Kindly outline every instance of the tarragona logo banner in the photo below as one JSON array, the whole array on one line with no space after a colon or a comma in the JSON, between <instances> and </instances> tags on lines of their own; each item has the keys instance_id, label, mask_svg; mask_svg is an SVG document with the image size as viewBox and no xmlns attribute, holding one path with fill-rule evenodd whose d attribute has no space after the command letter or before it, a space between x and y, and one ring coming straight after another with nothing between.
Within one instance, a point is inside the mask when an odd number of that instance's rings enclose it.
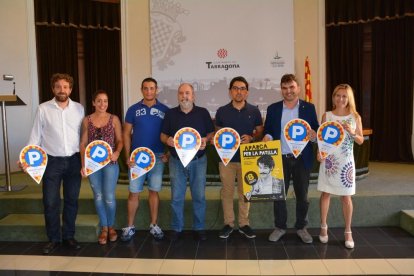
<instances>
[{"instance_id":1,"label":"tarragona logo banner","mask_svg":"<svg viewBox=\"0 0 414 276\"><path fill-rule=\"evenodd\" d=\"M281 76L286 73L294 72L294 37L293 14L293 0L260 0L256 1L246 0L239 0L235 1L223 0L196 1L192 0L150 0L151 51L152 55L152 76L157 79L159 90L159 100L171 107L177 105L176 95L179 84L183 82L188 82L192 84L196 93L196 104L206 108L214 115L218 107L228 102L228 88L230 80L236 76L244 76L249 83L249 102L259 107L263 114L266 110L268 105L280 99L279 86Z\"/></svg>"}]
</instances>

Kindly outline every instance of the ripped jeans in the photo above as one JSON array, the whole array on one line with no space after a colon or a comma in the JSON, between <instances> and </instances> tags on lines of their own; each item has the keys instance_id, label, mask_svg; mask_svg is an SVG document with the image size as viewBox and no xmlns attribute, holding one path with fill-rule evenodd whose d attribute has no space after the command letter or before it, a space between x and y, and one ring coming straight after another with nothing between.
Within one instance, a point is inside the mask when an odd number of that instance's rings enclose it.
<instances>
[{"instance_id":1,"label":"ripped jeans","mask_svg":"<svg viewBox=\"0 0 414 276\"><path fill-rule=\"evenodd\" d=\"M119 174L119 164L109 164L100 170L90 175L89 176L89 180L94 196L94 201L97 213L99 217L101 227L112 227L115 221L116 205L115 191Z\"/></svg>"}]
</instances>

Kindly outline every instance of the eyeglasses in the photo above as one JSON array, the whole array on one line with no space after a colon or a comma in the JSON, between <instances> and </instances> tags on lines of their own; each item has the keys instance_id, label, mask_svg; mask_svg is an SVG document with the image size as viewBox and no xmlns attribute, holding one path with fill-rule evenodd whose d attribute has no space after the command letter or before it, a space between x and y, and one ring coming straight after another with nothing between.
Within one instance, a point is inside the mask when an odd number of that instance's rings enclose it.
<instances>
[{"instance_id":1,"label":"eyeglasses","mask_svg":"<svg viewBox=\"0 0 414 276\"><path fill-rule=\"evenodd\" d=\"M241 92L246 91L247 91L247 87L241 87L233 86L232 85L231 90L236 91L243 91Z\"/></svg>"}]
</instances>

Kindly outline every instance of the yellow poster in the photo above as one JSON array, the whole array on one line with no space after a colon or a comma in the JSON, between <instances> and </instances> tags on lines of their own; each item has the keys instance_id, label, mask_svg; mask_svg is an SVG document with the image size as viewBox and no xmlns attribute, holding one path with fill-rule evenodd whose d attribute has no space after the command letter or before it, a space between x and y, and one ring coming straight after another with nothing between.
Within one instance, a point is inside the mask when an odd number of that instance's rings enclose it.
<instances>
[{"instance_id":1,"label":"yellow poster","mask_svg":"<svg viewBox=\"0 0 414 276\"><path fill-rule=\"evenodd\" d=\"M281 151L281 147L280 140L273 141L243 144L240 145L240 149L243 183L243 193L247 200L251 202L258 201L286 200Z\"/></svg>"}]
</instances>

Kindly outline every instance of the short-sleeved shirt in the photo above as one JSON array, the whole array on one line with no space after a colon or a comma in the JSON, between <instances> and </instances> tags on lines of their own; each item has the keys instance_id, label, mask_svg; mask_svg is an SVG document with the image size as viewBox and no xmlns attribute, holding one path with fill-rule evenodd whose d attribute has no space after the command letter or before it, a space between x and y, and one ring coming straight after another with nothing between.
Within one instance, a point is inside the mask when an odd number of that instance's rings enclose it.
<instances>
[{"instance_id":1,"label":"short-sleeved shirt","mask_svg":"<svg viewBox=\"0 0 414 276\"><path fill-rule=\"evenodd\" d=\"M133 131L131 143L132 146L131 151L139 147L147 147L151 149L154 153L160 153L164 152L164 144L161 142L160 137L162 122L168 109L168 107L157 100L153 106L149 107L143 103L143 99L137 103L131 106L128 110L125 117L125 122L126 122L132 125L132 131Z\"/></svg>"},{"instance_id":2,"label":"short-sleeved shirt","mask_svg":"<svg viewBox=\"0 0 414 276\"><path fill-rule=\"evenodd\" d=\"M209 113L206 108L199 107L194 105L193 109L187 114L181 111L180 106L170 109L166 114L162 127L162 133L163 133L169 136L174 136L176 132L180 129L184 127L190 127L196 129L202 137L206 137L208 133L214 132L214 125ZM172 156L178 157L176 150L172 147L169 147ZM199 150L196 155L196 157L201 157L205 152L205 150Z\"/></svg>"},{"instance_id":3,"label":"short-sleeved shirt","mask_svg":"<svg viewBox=\"0 0 414 276\"><path fill-rule=\"evenodd\" d=\"M215 120L216 126L220 128L225 127L230 127L234 129L238 132L240 136L247 134L253 137L253 132L257 126L261 126L263 123L261 115L259 110L257 107L246 102L245 106L241 110L235 109L231 101L230 103L224 106L220 107L217 111ZM231 162L240 162L240 151L238 151L231 160Z\"/></svg>"}]
</instances>

